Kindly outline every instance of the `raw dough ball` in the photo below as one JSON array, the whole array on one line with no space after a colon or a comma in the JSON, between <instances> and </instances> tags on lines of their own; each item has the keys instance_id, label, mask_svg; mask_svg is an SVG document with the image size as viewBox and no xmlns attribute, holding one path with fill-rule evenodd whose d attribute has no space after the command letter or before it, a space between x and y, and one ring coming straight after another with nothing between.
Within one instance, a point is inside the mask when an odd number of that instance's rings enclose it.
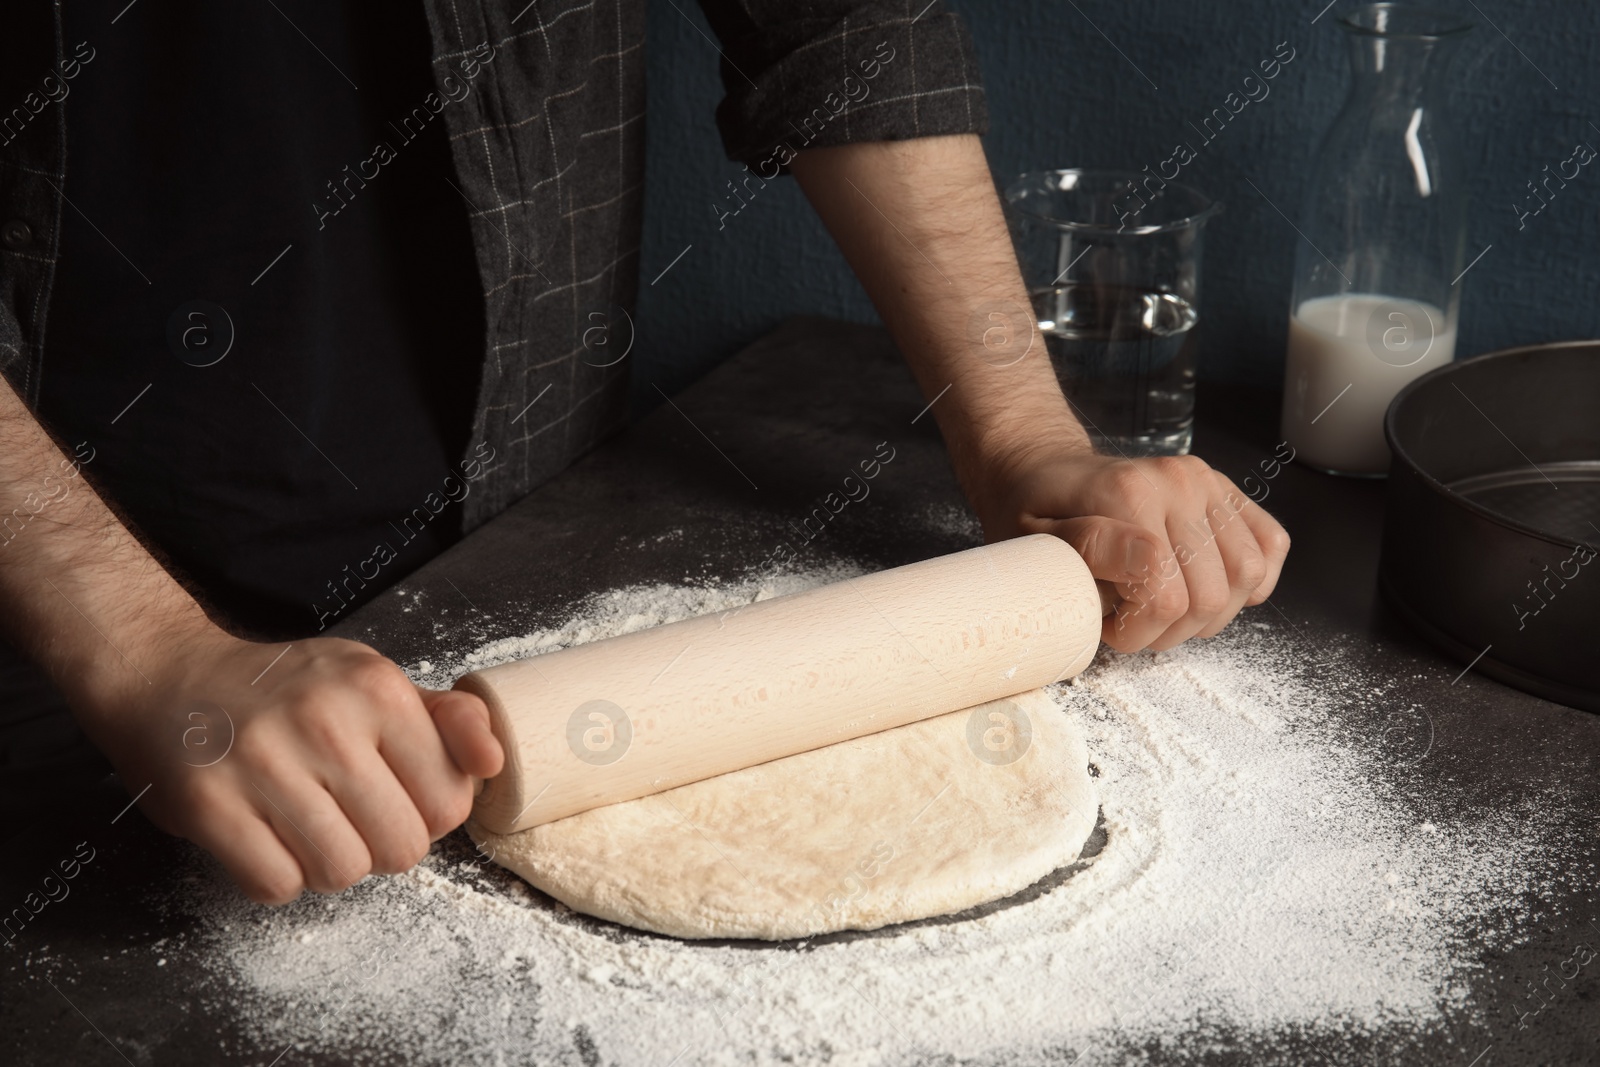
<instances>
[{"instance_id":1,"label":"raw dough ball","mask_svg":"<svg viewBox=\"0 0 1600 1067\"><path fill-rule=\"evenodd\" d=\"M576 911L677 937L787 939L846 929L867 929L962 910L1011 895L1077 858L1096 821L1098 803L1088 774L1086 746L1078 730L1042 689L583 813L508 835L495 835L470 822L467 828L484 853Z\"/></svg>"}]
</instances>

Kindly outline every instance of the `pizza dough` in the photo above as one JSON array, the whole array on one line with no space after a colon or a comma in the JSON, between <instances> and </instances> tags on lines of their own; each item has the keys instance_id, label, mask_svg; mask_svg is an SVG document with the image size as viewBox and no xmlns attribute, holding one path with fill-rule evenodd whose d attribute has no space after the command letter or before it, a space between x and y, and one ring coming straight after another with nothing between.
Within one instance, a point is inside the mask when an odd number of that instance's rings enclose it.
<instances>
[{"instance_id":1,"label":"pizza dough","mask_svg":"<svg viewBox=\"0 0 1600 1067\"><path fill-rule=\"evenodd\" d=\"M467 828L483 853L578 912L681 938L787 939L846 929L863 930L962 910L1016 893L1077 858L1095 823L1098 804L1087 768L1087 750L1080 732L1042 689L583 813L508 835L495 835L470 822Z\"/></svg>"}]
</instances>

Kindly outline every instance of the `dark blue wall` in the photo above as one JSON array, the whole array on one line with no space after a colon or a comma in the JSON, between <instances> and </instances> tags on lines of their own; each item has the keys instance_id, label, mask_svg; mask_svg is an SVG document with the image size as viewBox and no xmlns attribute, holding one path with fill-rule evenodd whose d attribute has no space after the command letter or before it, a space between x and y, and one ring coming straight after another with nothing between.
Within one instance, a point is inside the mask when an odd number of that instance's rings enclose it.
<instances>
[{"instance_id":1,"label":"dark blue wall","mask_svg":"<svg viewBox=\"0 0 1600 1067\"><path fill-rule=\"evenodd\" d=\"M1296 232L1278 209L1295 219L1314 144L1344 99L1347 60L1334 17L1354 4L1341 0L1313 23L1325 1L1193 3L1183 0L952 0L974 31L991 107L990 162L998 176L1053 166L1155 166L1179 140L1198 141L1185 123L1216 107L1282 41L1297 51L1264 100L1248 105L1183 176L1227 205L1208 233L1202 298L1204 378L1279 383ZM1514 205L1527 201L1525 183L1568 158L1579 141L1600 147L1600 4L1578 0L1441 0L1476 23L1458 67L1453 112L1472 173L1468 257L1491 248L1465 277L1459 355L1520 343L1600 335L1600 221L1597 217L1599 158L1519 231ZM653 4L649 37L649 175L635 392L646 403L691 381L786 315L803 312L872 321L873 310L791 179L772 183L719 233L712 205L737 168L721 154L711 111L720 97L716 58L697 7L681 0ZM693 247L655 286L650 281L691 243Z\"/></svg>"}]
</instances>

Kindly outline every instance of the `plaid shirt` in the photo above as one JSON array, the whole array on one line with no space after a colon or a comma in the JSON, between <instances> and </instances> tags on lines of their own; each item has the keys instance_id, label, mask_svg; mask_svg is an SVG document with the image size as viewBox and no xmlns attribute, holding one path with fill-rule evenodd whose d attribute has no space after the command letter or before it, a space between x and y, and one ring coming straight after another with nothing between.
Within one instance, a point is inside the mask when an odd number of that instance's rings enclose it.
<instances>
[{"instance_id":1,"label":"plaid shirt","mask_svg":"<svg viewBox=\"0 0 1600 1067\"><path fill-rule=\"evenodd\" d=\"M627 409L627 361L616 362L601 343L614 309L631 309L636 294L644 159L644 0L425 0L433 42L434 82L449 96L453 78L474 77L480 88L445 110L458 188L467 203L486 310L485 352L471 441L493 445L496 463L465 503L464 525L471 530L553 475L622 424ZM728 154L765 178L776 176L803 147L984 131L984 99L967 31L940 3L845 0L703 0L702 6L720 40L725 97L717 117ZM21 0L6 12L0 44L0 369L29 404L38 403L50 292L61 224L65 129L55 98L93 52L61 40L59 3Z\"/></svg>"}]
</instances>

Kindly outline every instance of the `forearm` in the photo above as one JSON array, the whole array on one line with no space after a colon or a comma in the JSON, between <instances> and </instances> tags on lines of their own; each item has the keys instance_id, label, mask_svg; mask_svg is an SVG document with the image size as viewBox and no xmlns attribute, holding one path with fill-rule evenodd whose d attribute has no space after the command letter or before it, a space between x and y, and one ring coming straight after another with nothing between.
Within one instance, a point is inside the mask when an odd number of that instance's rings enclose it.
<instances>
[{"instance_id":1,"label":"forearm","mask_svg":"<svg viewBox=\"0 0 1600 1067\"><path fill-rule=\"evenodd\" d=\"M200 607L111 512L77 468L92 452L69 456L59 449L9 386L0 379L0 595L7 607L3 624L10 639L45 668L76 706L115 703L119 695L146 685L172 636L213 630Z\"/></svg>"},{"instance_id":2,"label":"forearm","mask_svg":"<svg viewBox=\"0 0 1600 1067\"><path fill-rule=\"evenodd\" d=\"M7 632L63 687L89 737L106 753L141 807L160 827L192 839L216 855L255 900L293 900L304 888L336 891L374 872L400 872L419 861L433 841L465 820L472 801L472 779L497 775L503 758L481 701L462 693L421 691L398 668L370 647L338 638L309 638L279 649L232 637L215 624L114 515L10 389L0 380L0 594Z\"/></svg>"},{"instance_id":3,"label":"forearm","mask_svg":"<svg viewBox=\"0 0 1600 1067\"><path fill-rule=\"evenodd\" d=\"M1091 447L1066 404L1039 336L983 151L975 134L891 142L868 142L801 152L791 166L804 191L836 239L908 361L936 417L964 484L970 469L1030 450L1046 429L1054 448Z\"/></svg>"}]
</instances>

